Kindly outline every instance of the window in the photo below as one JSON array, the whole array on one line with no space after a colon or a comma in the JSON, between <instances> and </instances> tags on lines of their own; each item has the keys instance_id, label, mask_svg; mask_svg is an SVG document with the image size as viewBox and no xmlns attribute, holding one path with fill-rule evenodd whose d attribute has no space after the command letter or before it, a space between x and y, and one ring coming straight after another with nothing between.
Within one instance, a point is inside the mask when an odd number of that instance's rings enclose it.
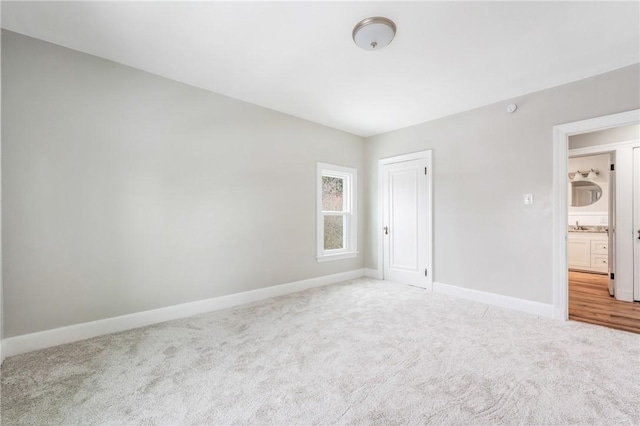
<instances>
[{"instance_id":1,"label":"window","mask_svg":"<svg viewBox=\"0 0 640 426\"><path fill-rule=\"evenodd\" d=\"M317 258L319 262L355 257L358 253L356 247L357 233L356 199L357 177L357 169L350 168L321 163L317 164Z\"/></svg>"}]
</instances>

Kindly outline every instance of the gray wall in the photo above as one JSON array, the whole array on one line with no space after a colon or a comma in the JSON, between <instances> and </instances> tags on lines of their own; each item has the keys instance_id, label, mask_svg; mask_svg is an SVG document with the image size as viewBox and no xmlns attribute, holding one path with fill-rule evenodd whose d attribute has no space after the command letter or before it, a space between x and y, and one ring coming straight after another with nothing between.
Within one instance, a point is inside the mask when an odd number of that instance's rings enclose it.
<instances>
[{"instance_id":1,"label":"gray wall","mask_svg":"<svg viewBox=\"0 0 640 426\"><path fill-rule=\"evenodd\" d=\"M635 65L608 73L396 131L368 138L366 142L368 241L365 263L367 268L378 268L377 240L380 227L377 216L377 162L382 158L432 148L434 155L434 279L438 282L552 304L552 129L554 125L640 108L640 67ZM534 193L534 206L523 206L523 193ZM519 108L513 115L505 112L505 106L513 101Z\"/></svg>"},{"instance_id":2,"label":"gray wall","mask_svg":"<svg viewBox=\"0 0 640 426\"><path fill-rule=\"evenodd\" d=\"M625 142L640 139L640 125L632 125L628 126L624 126L593 132L570 136L569 139L569 148L572 149L596 146L604 144L608 144L620 142Z\"/></svg>"},{"instance_id":3,"label":"gray wall","mask_svg":"<svg viewBox=\"0 0 640 426\"><path fill-rule=\"evenodd\" d=\"M356 168L359 172L359 194L364 195L364 142L362 138L14 33L2 32L2 125L3 214L5 338L63 326L362 268L364 257L318 264L315 259L315 176L317 160ZM364 212L361 195L358 212Z\"/></svg>"}]
</instances>

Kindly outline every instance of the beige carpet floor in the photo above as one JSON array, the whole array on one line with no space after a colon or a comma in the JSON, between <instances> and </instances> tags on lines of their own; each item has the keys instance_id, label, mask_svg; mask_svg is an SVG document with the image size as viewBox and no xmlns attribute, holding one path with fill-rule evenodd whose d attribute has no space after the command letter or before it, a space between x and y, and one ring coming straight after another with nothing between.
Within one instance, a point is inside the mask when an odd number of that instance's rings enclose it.
<instances>
[{"instance_id":1,"label":"beige carpet floor","mask_svg":"<svg viewBox=\"0 0 640 426\"><path fill-rule=\"evenodd\" d=\"M2 425L75 424L79 425L282 424L603 424L640 424L640 335L574 322L550 320L440 295L393 283L361 279L234 308L7 358L2 368Z\"/></svg>"}]
</instances>

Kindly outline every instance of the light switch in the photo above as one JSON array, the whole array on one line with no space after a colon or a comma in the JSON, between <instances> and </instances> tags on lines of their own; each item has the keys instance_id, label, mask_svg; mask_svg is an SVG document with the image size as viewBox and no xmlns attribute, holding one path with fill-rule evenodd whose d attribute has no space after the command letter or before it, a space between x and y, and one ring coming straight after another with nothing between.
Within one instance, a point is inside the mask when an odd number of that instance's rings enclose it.
<instances>
[{"instance_id":1,"label":"light switch","mask_svg":"<svg viewBox=\"0 0 640 426\"><path fill-rule=\"evenodd\" d=\"M524 204L527 205L533 205L533 194L529 193L530 194L524 194L523 198L524 200Z\"/></svg>"}]
</instances>

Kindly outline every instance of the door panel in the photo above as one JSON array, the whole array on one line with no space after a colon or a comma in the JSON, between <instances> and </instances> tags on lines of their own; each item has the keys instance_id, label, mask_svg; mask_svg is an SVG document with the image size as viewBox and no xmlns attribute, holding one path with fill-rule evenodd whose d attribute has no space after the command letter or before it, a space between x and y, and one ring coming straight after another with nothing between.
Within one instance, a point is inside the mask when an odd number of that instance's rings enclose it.
<instances>
[{"instance_id":1,"label":"door panel","mask_svg":"<svg viewBox=\"0 0 640 426\"><path fill-rule=\"evenodd\" d=\"M425 272L430 266L430 237L429 233L430 209L429 179L425 171L431 167L427 158L420 159L382 165L383 203L383 265L384 279L422 287L429 287L432 281L430 275Z\"/></svg>"},{"instance_id":2,"label":"door panel","mask_svg":"<svg viewBox=\"0 0 640 426\"><path fill-rule=\"evenodd\" d=\"M610 154L610 161L611 167L615 170L611 170L609 176L609 198L608 221L608 236L609 240L608 245L608 266L609 278L608 289L611 296L615 295L615 278L611 278L615 276L615 258L616 236L615 232L616 224L616 201L615 197L616 193L616 184L615 161L615 151Z\"/></svg>"},{"instance_id":3,"label":"door panel","mask_svg":"<svg viewBox=\"0 0 640 426\"><path fill-rule=\"evenodd\" d=\"M633 148L633 155L634 160L633 165L633 234L634 242L633 246L634 280L634 288L633 292L634 296L634 300L640 300L640 148Z\"/></svg>"},{"instance_id":4,"label":"door panel","mask_svg":"<svg viewBox=\"0 0 640 426\"><path fill-rule=\"evenodd\" d=\"M400 170L389 170L389 196L390 200L389 223L390 230L389 241L390 268L416 272L419 268L418 249L418 220L419 214L418 195L419 178L416 167L408 169L404 168Z\"/></svg>"}]
</instances>

